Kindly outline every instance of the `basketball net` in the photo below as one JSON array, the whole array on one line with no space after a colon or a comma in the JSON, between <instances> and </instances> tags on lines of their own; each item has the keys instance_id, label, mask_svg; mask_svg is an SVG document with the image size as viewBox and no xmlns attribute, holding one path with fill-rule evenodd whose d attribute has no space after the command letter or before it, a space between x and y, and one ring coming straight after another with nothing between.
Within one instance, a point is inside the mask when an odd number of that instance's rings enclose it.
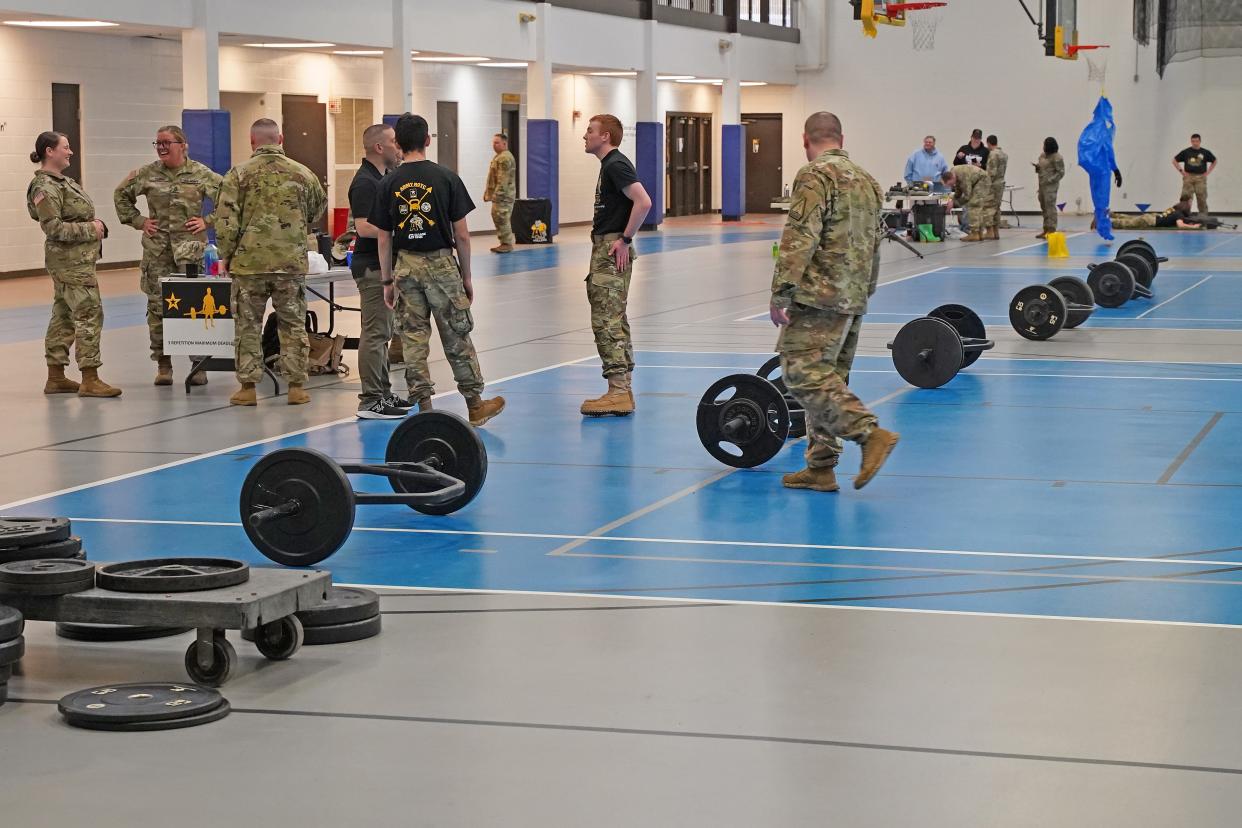
<instances>
[{"instance_id":1,"label":"basketball net","mask_svg":"<svg viewBox=\"0 0 1242 828\"><path fill-rule=\"evenodd\" d=\"M943 17L946 6L940 6L921 10L908 10L907 15L907 21L911 27L913 46L914 51L929 51L934 50L934 41L937 28Z\"/></svg>"},{"instance_id":2,"label":"basketball net","mask_svg":"<svg viewBox=\"0 0 1242 828\"><path fill-rule=\"evenodd\" d=\"M1100 83L1102 89L1105 82L1108 63L1108 58L1109 50L1105 48L1083 52L1086 58L1088 65L1088 80Z\"/></svg>"}]
</instances>

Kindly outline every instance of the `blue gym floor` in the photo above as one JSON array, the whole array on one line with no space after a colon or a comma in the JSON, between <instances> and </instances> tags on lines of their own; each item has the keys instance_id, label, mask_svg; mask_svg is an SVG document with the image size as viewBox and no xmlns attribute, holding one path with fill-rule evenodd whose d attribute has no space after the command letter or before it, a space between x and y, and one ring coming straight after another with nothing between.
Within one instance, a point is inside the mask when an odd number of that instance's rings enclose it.
<instances>
[{"instance_id":1,"label":"blue gym floor","mask_svg":"<svg viewBox=\"0 0 1242 828\"><path fill-rule=\"evenodd\" d=\"M359 506L355 531L341 551L324 563L338 582L464 589L594 593L689 599L808 603L950 611L1242 624L1242 543L1236 514L1242 475L1242 366L983 359L938 391L913 389L900 380L887 357L859 357L851 384L904 439L879 477L861 493L848 486L860 458L852 445L842 460L843 492L833 495L783 490L778 476L800 466L801 442L790 442L777 458L759 469L734 471L711 460L696 439L693 414L702 391L723 374L754 371L767 354L639 352L636 385L640 411L630 419L582 419L577 404L600 387L598 361L592 358L493 383L510 402L505 414L482 431L491 462L488 483L475 501L453 517L428 517L399 506ZM161 555L228 555L263 564L240 528L237 499L242 479L257 456L283 446L314 446L341 460L381 459L393 424L348 420L271 441L201 457L25 503L16 512L70 515L93 560L112 561ZM356 488L384 490L382 480L358 478ZM460 407L460 400L445 394L444 407Z\"/></svg>"}]
</instances>

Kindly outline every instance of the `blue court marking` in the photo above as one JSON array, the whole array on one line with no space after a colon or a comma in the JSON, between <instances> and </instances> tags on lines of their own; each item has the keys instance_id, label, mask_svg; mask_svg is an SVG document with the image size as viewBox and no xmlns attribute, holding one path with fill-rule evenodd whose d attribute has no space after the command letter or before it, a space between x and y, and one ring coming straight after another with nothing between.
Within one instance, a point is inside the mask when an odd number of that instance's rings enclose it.
<instances>
[{"instance_id":1,"label":"blue court marking","mask_svg":"<svg viewBox=\"0 0 1242 828\"><path fill-rule=\"evenodd\" d=\"M1076 257L1092 257L1098 260L1112 259L1121 244L1131 239L1142 238L1152 245L1159 255L1172 259L1176 257L1196 257L1225 258L1242 256L1242 234L1224 231L1178 231L1172 230L1118 231L1114 230L1115 240L1110 244L1093 231L1068 237L1067 244L1070 255ZM1035 245L998 254L1005 257L1047 257L1047 246L1045 242Z\"/></svg>"},{"instance_id":2,"label":"blue court marking","mask_svg":"<svg viewBox=\"0 0 1242 828\"><path fill-rule=\"evenodd\" d=\"M479 255L477 248L472 261L472 272L475 277L488 278L543 270L567 264L581 265L583 272L589 267L590 245L583 242L521 247L506 255ZM780 230L752 232L728 231L695 234L655 233L641 235L635 240L639 256L679 251L714 245L779 240ZM49 317L49 305L13 307L0 311L0 344L4 344L41 339L46 331ZM138 293L136 283L134 294L104 298L104 330L110 330L145 325L146 299ZM355 287L345 280L336 284L336 298L356 296Z\"/></svg>"},{"instance_id":3,"label":"blue court marking","mask_svg":"<svg viewBox=\"0 0 1242 828\"><path fill-rule=\"evenodd\" d=\"M399 506L362 506L347 545L325 564L339 582L450 588L602 593L645 596L1242 624L1242 524L1237 508L1242 471L1238 450L1242 413L1242 366L982 359L942 390L908 389L885 357L859 357L851 383L865 400L889 399L876 409L884 424L903 433L902 442L878 479L860 493L848 488L860 455L850 444L842 458L844 493L830 495L784 490L778 476L801 465L802 442L791 441L775 459L759 469L731 471L708 457L695 435L694 416L702 390L723 374L757 368L765 354L640 352L636 384L640 411L627 419L583 420L577 402L600 388L599 365L593 360L500 382L493 387L509 399L507 411L482 432L491 463L488 483L476 501L454 516L428 517ZM312 445L341 460L381 458L393 423L351 421L34 501L11 511L70 515L93 560L110 561L162 555L227 555L265 564L243 536L236 497L255 456L288 445ZM357 489L383 491L386 484L374 478L355 478Z\"/></svg>"}]
</instances>

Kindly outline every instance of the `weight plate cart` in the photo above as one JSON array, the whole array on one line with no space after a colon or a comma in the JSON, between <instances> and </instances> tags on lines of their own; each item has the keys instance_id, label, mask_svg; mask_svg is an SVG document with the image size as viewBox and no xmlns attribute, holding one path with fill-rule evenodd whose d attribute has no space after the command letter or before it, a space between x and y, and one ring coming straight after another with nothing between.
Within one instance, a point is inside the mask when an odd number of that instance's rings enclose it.
<instances>
[{"instance_id":1,"label":"weight plate cart","mask_svg":"<svg viewBox=\"0 0 1242 828\"><path fill-rule=\"evenodd\" d=\"M330 572L251 567L249 580L234 586L196 591L159 593L119 592L95 588L60 596L42 596L13 593L4 595L3 603L18 610L29 620L163 626L194 626L198 636L185 653L185 668L192 681L209 686L221 686L227 681L237 661L237 654L224 635L226 630L256 629L255 642L262 654L272 660L285 660L298 651L303 641L302 624L293 614L323 604L331 581Z\"/></svg>"}]
</instances>

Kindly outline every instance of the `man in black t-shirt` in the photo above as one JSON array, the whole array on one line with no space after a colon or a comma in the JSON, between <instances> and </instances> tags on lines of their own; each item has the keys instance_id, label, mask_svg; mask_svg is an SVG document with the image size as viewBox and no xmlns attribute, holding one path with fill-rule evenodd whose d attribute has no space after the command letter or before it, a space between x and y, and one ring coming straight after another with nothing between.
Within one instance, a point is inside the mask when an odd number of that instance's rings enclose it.
<instances>
[{"instance_id":1,"label":"man in black t-shirt","mask_svg":"<svg viewBox=\"0 0 1242 828\"><path fill-rule=\"evenodd\" d=\"M1188 230L1198 230L1203 229L1203 224L1190 218L1190 204L1188 200L1183 200L1168 209L1159 213L1126 214L1110 213L1114 228L1123 229L1162 228L1174 228Z\"/></svg>"},{"instance_id":2,"label":"man in black t-shirt","mask_svg":"<svg viewBox=\"0 0 1242 828\"><path fill-rule=\"evenodd\" d=\"M428 365L432 319L434 315L444 351L458 388L465 399L471 424L479 427L502 411L505 403L502 397L482 399L484 381L470 334L473 328L470 246L466 216L476 207L456 173L425 158L430 136L427 121L420 116L405 113L396 122L395 135L405 160L379 183L377 197L367 220L378 229L378 253L385 304L394 309L398 292L401 300L397 326L402 338L410 396L422 411L429 410L434 389Z\"/></svg>"},{"instance_id":3,"label":"man in black t-shirt","mask_svg":"<svg viewBox=\"0 0 1242 828\"><path fill-rule=\"evenodd\" d=\"M972 132L968 143L960 146L951 165L967 165L976 166L986 170L990 151L984 144L982 130L976 128ZM968 211L965 206L961 207L959 218L959 227L964 233L972 223L968 220ZM974 223L978 223L977 217Z\"/></svg>"},{"instance_id":4,"label":"man in black t-shirt","mask_svg":"<svg viewBox=\"0 0 1242 828\"><path fill-rule=\"evenodd\" d=\"M397 419L405 416L412 404L393 394L388 369L387 347L392 335L392 312L384 302L378 251L379 230L368 219L377 197L379 185L386 171L397 166L401 160L401 152L396 142L393 127L376 123L365 130L362 137L366 154L349 188L348 197L352 224L356 235L351 264L360 299L361 330L358 348L358 364L361 390L357 416L361 419Z\"/></svg>"},{"instance_id":5,"label":"man in black t-shirt","mask_svg":"<svg viewBox=\"0 0 1242 828\"><path fill-rule=\"evenodd\" d=\"M591 310L591 324L608 389L601 397L587 400L581 405L581 413L590 416L627 416L636 409L632 391L633 347L626 309L634 255L632 248L633 236L641 226L652 204L630 160L618 150L624 134L621 122L614 115L602 114L591 118L584 136L585 151L602 161L595 191L591 264L587 280L587 296Z\"/></svg>"},{"instance_id":6,"label":"man in black t-shirt","mask_svg":"<svg viewBox=\"0 0 1242 828\"><path fill-rule=\"evenodd\" d=\"M1208 215L1207 194L1207 178L1217 165L1217 158L1212 152L1201 146L1201 136L1197 132L1191 136L1190 145L1175 156L1172 163L1183 179L1181 192L1179 198L1185 202L1194 197L1199 215Z\"/></svg>"}]
</instances>

